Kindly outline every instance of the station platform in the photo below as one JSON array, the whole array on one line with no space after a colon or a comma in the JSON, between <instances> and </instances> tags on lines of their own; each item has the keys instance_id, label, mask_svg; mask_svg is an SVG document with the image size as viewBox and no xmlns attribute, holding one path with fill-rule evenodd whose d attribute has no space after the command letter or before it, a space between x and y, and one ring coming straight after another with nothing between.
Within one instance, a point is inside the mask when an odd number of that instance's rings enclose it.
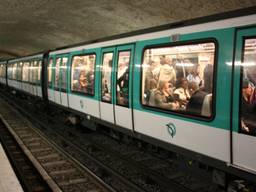
<instances>
[{"instance_id":1,"label":"station platform","mask_svg":"<svg viewBox=\"0 0 256 192\"><path fill-rule=\"evenodd\" d=\"M21 186L19 181L16 176L9 161L1 144L0 142L0 192L23 192L23 190Z\"/></svg>"}]
</instances>

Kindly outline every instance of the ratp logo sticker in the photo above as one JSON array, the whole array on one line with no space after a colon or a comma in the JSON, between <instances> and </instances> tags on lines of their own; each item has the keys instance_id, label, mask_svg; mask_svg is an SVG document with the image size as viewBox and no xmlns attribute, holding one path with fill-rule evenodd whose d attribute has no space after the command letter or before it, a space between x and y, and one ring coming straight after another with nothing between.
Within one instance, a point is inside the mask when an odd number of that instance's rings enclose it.
<instances>
[{"instance_id":1,"label":"ratp logo sticker","mask_svg":"<svg viewBox=\"0 0 256 192\"><path fill-rule=\"evenodd\" d=\"M174 124L172 123L168 123L167 125L166 123L168 133L170 134L172 138L176 135L176 128Z\"/></svg>"}]
</instances>

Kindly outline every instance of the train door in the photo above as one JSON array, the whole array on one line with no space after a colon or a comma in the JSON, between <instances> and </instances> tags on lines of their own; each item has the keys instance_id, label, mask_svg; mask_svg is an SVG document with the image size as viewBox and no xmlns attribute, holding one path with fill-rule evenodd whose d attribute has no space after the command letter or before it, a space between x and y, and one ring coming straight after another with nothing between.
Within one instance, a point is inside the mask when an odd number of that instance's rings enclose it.
<instances>
[{"instance_id":1,"label":"train door","mask_svg":"<svg viewBox=\"0 0 256 192\"><path fill-rule=\"evenodd\" d=\"M113 90L114 106L114 110L115 124L133 130L132 106L132 68L133 60L134 46L133 44L131 45L119 46L116 48L115 61L114 72L115 70L113 81Z\"/></svg>"},{"instance_id":2,"label":"train door","mask_svg":"<svg viewBox=\"0 0 256 192\"><path fill-rule=\"evenodd\" d=\"M60 75L59 73L60 77L59 75L60 81L60 89L61 105L65 106L66 107L70 106L68 104L67 84L67 80L68 74L67 76L68 72L67 74L68 70L67 69L68 59L68 55L63 55L61 59L61 63L59 71Z\"/></svg>"},{"instance_id":3,"label":"train door","mask_svg":"<svg viewBox=\"0 0 256 192\"><path fill-rule=\"evenodd\" d=\"M101 85L100 92L100 115L101 119L109 122L114 124L115 123L114 118L114 107L113 102L114 104L113 91L113 77L114 71L113 71L115 52L116 48L106 48L102 50L102 54L101 63L102 61L101 70L101 80L100 87Z\"/></svg>"},{"instance_id":4,"label":"train door","mask_svg":"<svg viewBox=\"0 0 256 192\"><path fill-rule=\"evenodd\" d=\"M57 104L61 104L61 100L60 87L60 69L61 61L61 57L57 57L56 60L54 70L55 74L54 72L54 81L53 86L54 84L54 102Z\"/></svg>"},{"instance_id":5,"label":"train door","mask_svg":"<svg viewBox=\"0 0 256 192\"><path fill-rule=\"evenodd\" d=\"M233 97L232 95L233 101L232 138L232 157L231 162L236 166L238 166L248 170L255 171L256 169L256 150L254 150L254 146L256 146L256 91L255 87L256 85L256 27L251 27L237 30L236 41L235 60L233 64L234 66L234 72Z\"/></svg>"},{"instance_id":6,"label":"train door","mask_svg":"<svg viewBox=\"0 0 256 192\"><path fill-rule=\"evenodd\" d=\"M48 76L47 80L48 82L48 86L47 86L48 88L47 89L49 102L50 101L54 102L54 96L53 81L54 78L53 73L53 58L50 58L47 66Z\"/></svg>"}]
</instances>

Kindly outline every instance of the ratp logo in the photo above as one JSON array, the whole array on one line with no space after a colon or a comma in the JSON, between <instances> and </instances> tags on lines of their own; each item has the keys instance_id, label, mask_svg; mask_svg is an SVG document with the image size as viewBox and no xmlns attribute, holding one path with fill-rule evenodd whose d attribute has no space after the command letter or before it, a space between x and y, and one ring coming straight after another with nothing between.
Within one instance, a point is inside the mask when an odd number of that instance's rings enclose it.
<instances>
[{"instance_id":1,"label":"ratp logo","mask_svg":"<svg viewBox=\"0 0 256 192\"><path fill-rule=\"evenodd\" d=\"M176 128L174 124L172 123L168 123L167 125L166 123L168 133L170 134L172 138L176 135Z\"/></svg>"}]
</instances>

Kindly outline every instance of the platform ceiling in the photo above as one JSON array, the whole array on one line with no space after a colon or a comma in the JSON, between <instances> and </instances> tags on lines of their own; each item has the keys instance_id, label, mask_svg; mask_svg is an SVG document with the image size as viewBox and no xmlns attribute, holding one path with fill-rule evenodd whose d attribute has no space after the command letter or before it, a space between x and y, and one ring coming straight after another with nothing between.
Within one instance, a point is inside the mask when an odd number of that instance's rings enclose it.
<instances>
[{"instance_id":1,"label":"platform ceiling","mask_svg":"<svg viewBox=\"0 0 256 192\"><path fill-rule=\"evenodd\" d=\"M0 0L0 59L11 57L22 56L46 50L73 44L105 37L160 25L203 16L254 6L256 5L256 0L168 0L21 0Z\"/></svg>"}]
</instances>

